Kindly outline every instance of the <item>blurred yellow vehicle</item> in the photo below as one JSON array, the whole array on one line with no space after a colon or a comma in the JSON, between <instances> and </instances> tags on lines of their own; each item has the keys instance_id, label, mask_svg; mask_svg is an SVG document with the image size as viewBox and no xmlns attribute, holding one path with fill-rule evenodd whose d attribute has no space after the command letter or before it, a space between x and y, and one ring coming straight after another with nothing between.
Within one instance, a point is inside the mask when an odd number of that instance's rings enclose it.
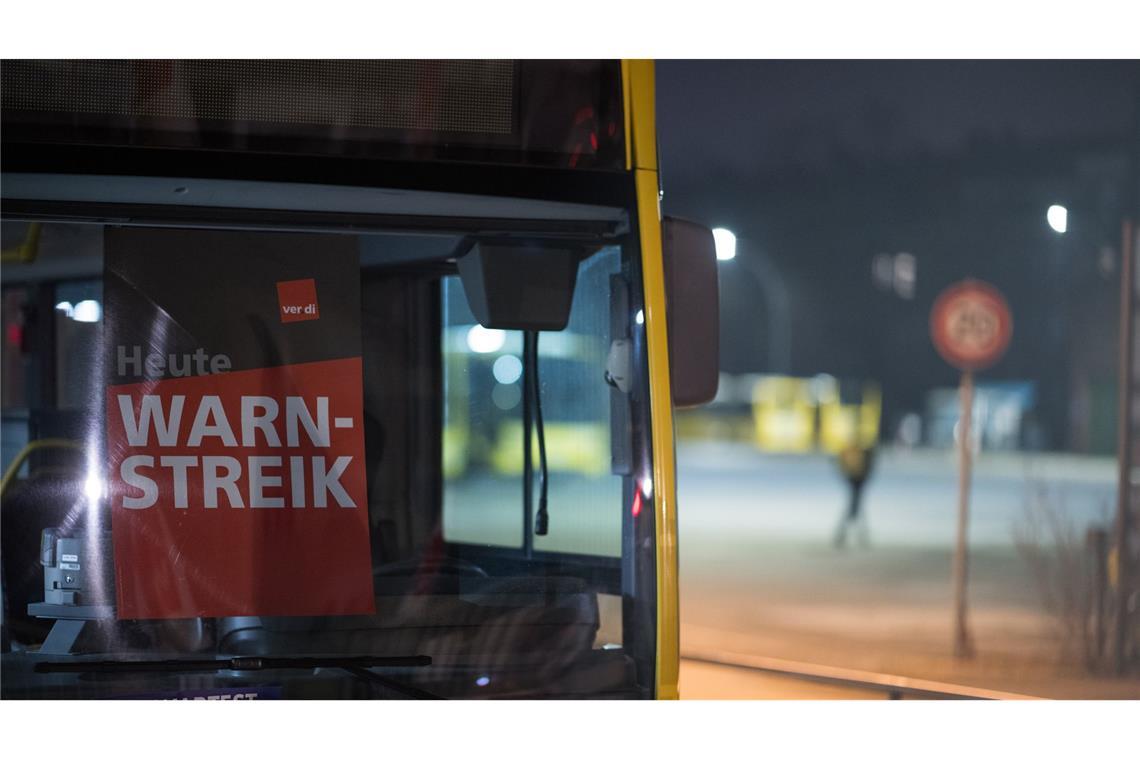
<instances>
[{"instance_id":1,"label":"blurred yellow vehicle","mask_svg":"<svg viewBox=\"0 0 1140 760\"><path fill-rule=\"evenodd\" d=\"M766 376L758 380L753 389L753 417L756 446L765 451L783 453L799 453L811 451L815 447L816 435L815 404L808 379L783 376Z\"/></svg>"},{"instance_id":2,"label":"blurred yellow vehicle","mask_svg":"<svg viewBox=\"0 0 1140 760\"><path fill-rule=\"evenodd\" d=\"M574 472L586 475L601 475L609 472L610 458L610 446L609 431L607 425L588 422L555 422L546 422L545 433L548 463L550 471ZM498 428L495 444L491 452L491 465L495 473L503 475L520 475L523 469L522 442L524 437L521 420L509 420L501 423ZM532 448L533 458L538 458L538 445L535 439Z\"/></svg>"},{"instance_id":3,"label":"blurred yellow vehicle","mask_svg":"<svg viewBox=\"0 0 1140 760\"><path fill-rule=\"evenodd\" d=\"M828 375L820 375L812 378L781 376L766 376L758 379L753 388L752 409L755 443L760 450L776 453L802 453L819 450L834 454L849 446L872 447L878 441L881 416L881 389L874 382L840 381Z\"/></svg>"},{"instance_id":4,"label":"blurred yellow vehicle","mask_svg":"<svg viewBox=\"0 0 1140 760\"><path fill-rule=\"evenodd\" d=\"M506 331L493 351L473 352L467 338L474 325L462 324L445 328L444 366L447 380L443 446L443 473L448 480L465 476L470 469L487 469L499 475L518 476L523 470L522 442L524 438L521 411L521 364L516 361L522 349L520 333ZM604 347L589 336L566 332L546 340L552 355L542 361L549 371L543 385L551 410L544 429L549 470L594 476L608 472L610 467L610 436L607 407L575 395L577 384L596 375L598 364L604 361ZM471 396L492 398L486 413L472 416L468 411ZM538 457L537 442L533 443L533 456Z\"/></svg>"}]
</instances>

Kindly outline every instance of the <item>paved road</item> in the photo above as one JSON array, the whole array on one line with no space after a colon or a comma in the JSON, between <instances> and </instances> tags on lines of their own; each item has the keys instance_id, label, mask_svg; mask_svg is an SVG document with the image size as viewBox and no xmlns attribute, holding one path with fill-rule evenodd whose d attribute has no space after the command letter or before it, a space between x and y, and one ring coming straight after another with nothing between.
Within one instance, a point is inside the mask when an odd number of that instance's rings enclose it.
<instances>
[{"instance_id":1,"label":"paved road","mask_svg":"<svg viewBox=\"0 0 1140 760\"><path fill-rule=\"evenodd\" d=\"M1062 660L1058 619L1045 611L1043 595L1068 581L1051 581L1032 568L1025 555L1027 528L1051 515L1059 530L1039 532L1049 544L1056 535L1081 545L1088 524L1108 521L1115 493L1113 462L1071 457L984 456L979 459L973 491L970 581L971 624L980 656L965 664L949 657L952 625L950 580L956 500L954 459L948 452L885 452L867 489L865 503L870 525L870 546L837 551L829 543L847 494L833 462L822 456L771 456L734 444L689 444L678 448L681 551L682 646L761 655L1049 696L1140 696L1140 683L1109 683L1093 680L1077 666ZM689 688L682 680L682 696L708 695L722 688L739 697L827 698L812 685L784 689L784 679L756 678L688 667Z\"/></svg>"},{"instance_id":2,"label":"paved road","mask_svg":"<svg viewBox=\"0 0 1140 760\"><path fill-rule=\"evenodd\" d=\"M682 444L678 450L678 477L681 529L685 532L744 533L765 539L828 540L846 500L846 487L832 458L821 456L765 455L744 444ZM1052 507L1082 530L1090 522L1110 519L1115 496L1115 473L1112 460L1042 455L982 454L976 462L971 511L970 536L972 546L1013 546L1014 528L1023 525L1028 507ZM953 453L946 451L882 452L865 492L864 503L875 544L938 547L953 541L956 515L956 468Z\"/></svg>"}]
</instances>

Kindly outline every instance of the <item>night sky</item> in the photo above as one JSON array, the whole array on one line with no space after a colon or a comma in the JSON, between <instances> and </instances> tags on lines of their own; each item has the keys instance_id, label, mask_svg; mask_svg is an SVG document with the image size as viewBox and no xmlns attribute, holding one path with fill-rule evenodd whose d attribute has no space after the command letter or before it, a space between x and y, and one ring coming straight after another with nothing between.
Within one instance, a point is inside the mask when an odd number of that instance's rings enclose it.
<instances>
[{"instance_id":1,"label":"night sky","mask_svg":"<svg viewBox=\"0 0 1140 760\"><path fill-rule=\"evenodd\" d=\"M903 157L921 151L945 152L959 149L972 135L1009 135L1030 141L1122 133L1128 126L1140 80L1140 63L1133 61L658 61L657 68L659 134L666 191L669 182L724 173L743 174L787 164L821 166L840 148L867 160Z\"/></svg>"},{"instance_id":2,"label":"night sky","mask_svg":"<svg viewBox=\"0 0 1140 760\"><path fill-rule=\"evenodd\" d=\"M1039 446L1084 449L1111 445L1113 431L1093 419L1111 420L1116 366L1116 262L1122 216L1140 182L1129 168L1129 156L1140 151L1140 63L1127 61L667 61L657 63L658 123L665 213L732 229L738 236L738 260L721 266L721 369L727 373L782 372L805 377L820 373L880 383L884 391L884 425L888 436L902 413L923 411L929 392L955 384L956 372L935 353L928 334L928 313L935 296L950 283L969 277L987 280L1004 292L1014 312L1015 338L1006 356L984 378L1033 385L1041 428ZM872 260L901 252L913 256L918 268L913 295L904 299L875 286ZM1045 209L1060 201L1072 209L1069 234L1058 236L1045 224ZM1077 420L1071 409L1094 410Z\"/></svg>"}]
</instances>

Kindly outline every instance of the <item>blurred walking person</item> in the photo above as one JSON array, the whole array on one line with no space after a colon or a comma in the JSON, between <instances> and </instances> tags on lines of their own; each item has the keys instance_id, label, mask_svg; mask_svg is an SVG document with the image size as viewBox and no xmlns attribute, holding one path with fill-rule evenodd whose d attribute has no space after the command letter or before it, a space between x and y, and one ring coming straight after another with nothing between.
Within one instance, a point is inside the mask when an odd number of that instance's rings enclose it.
<instances>
[{"instance_id":1,"label":"blurred walking person","mask_svg":"<svg viewBox=\"0 0 1140 760\"><path fill-rule=\"evenodd\" d=\"M849 486L849 502L837 528L834 540L835 548L845 548L849 531L854 532L858 526L861 543L865 546L869 546L869 533L865 516L861 506L864 486L872 471L874 460L874 447L864 447L857 444L851 444L839 452L838 459L839 467Z\"/></svg>"}]
</instances>

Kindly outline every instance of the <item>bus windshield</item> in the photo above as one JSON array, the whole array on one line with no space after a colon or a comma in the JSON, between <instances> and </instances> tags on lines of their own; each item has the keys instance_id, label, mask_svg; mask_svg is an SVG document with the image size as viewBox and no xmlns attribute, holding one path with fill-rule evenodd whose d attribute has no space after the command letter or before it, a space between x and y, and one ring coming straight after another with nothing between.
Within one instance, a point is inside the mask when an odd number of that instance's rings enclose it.
<instances>
[{"instance_id":1,"label":"bus windshield","mask_svg":"<svg viewBox=\"0 0 1140 760\"><path fill-rule=\"evenodd\" d=\"M635 247L618 237L593 241L579 263L566 329L539 332L531 357L522 331L480 325L455 262L462 230L315 232L8 220L4 220L3 347L3 698L316 698L653 696L653 520L637 477L648 468L645 398L640 279ZM548 494L546 533L533 524L540 487ZM615 362L631 365L632 388L612 381Z\"/></svg>"}]
</instances>

